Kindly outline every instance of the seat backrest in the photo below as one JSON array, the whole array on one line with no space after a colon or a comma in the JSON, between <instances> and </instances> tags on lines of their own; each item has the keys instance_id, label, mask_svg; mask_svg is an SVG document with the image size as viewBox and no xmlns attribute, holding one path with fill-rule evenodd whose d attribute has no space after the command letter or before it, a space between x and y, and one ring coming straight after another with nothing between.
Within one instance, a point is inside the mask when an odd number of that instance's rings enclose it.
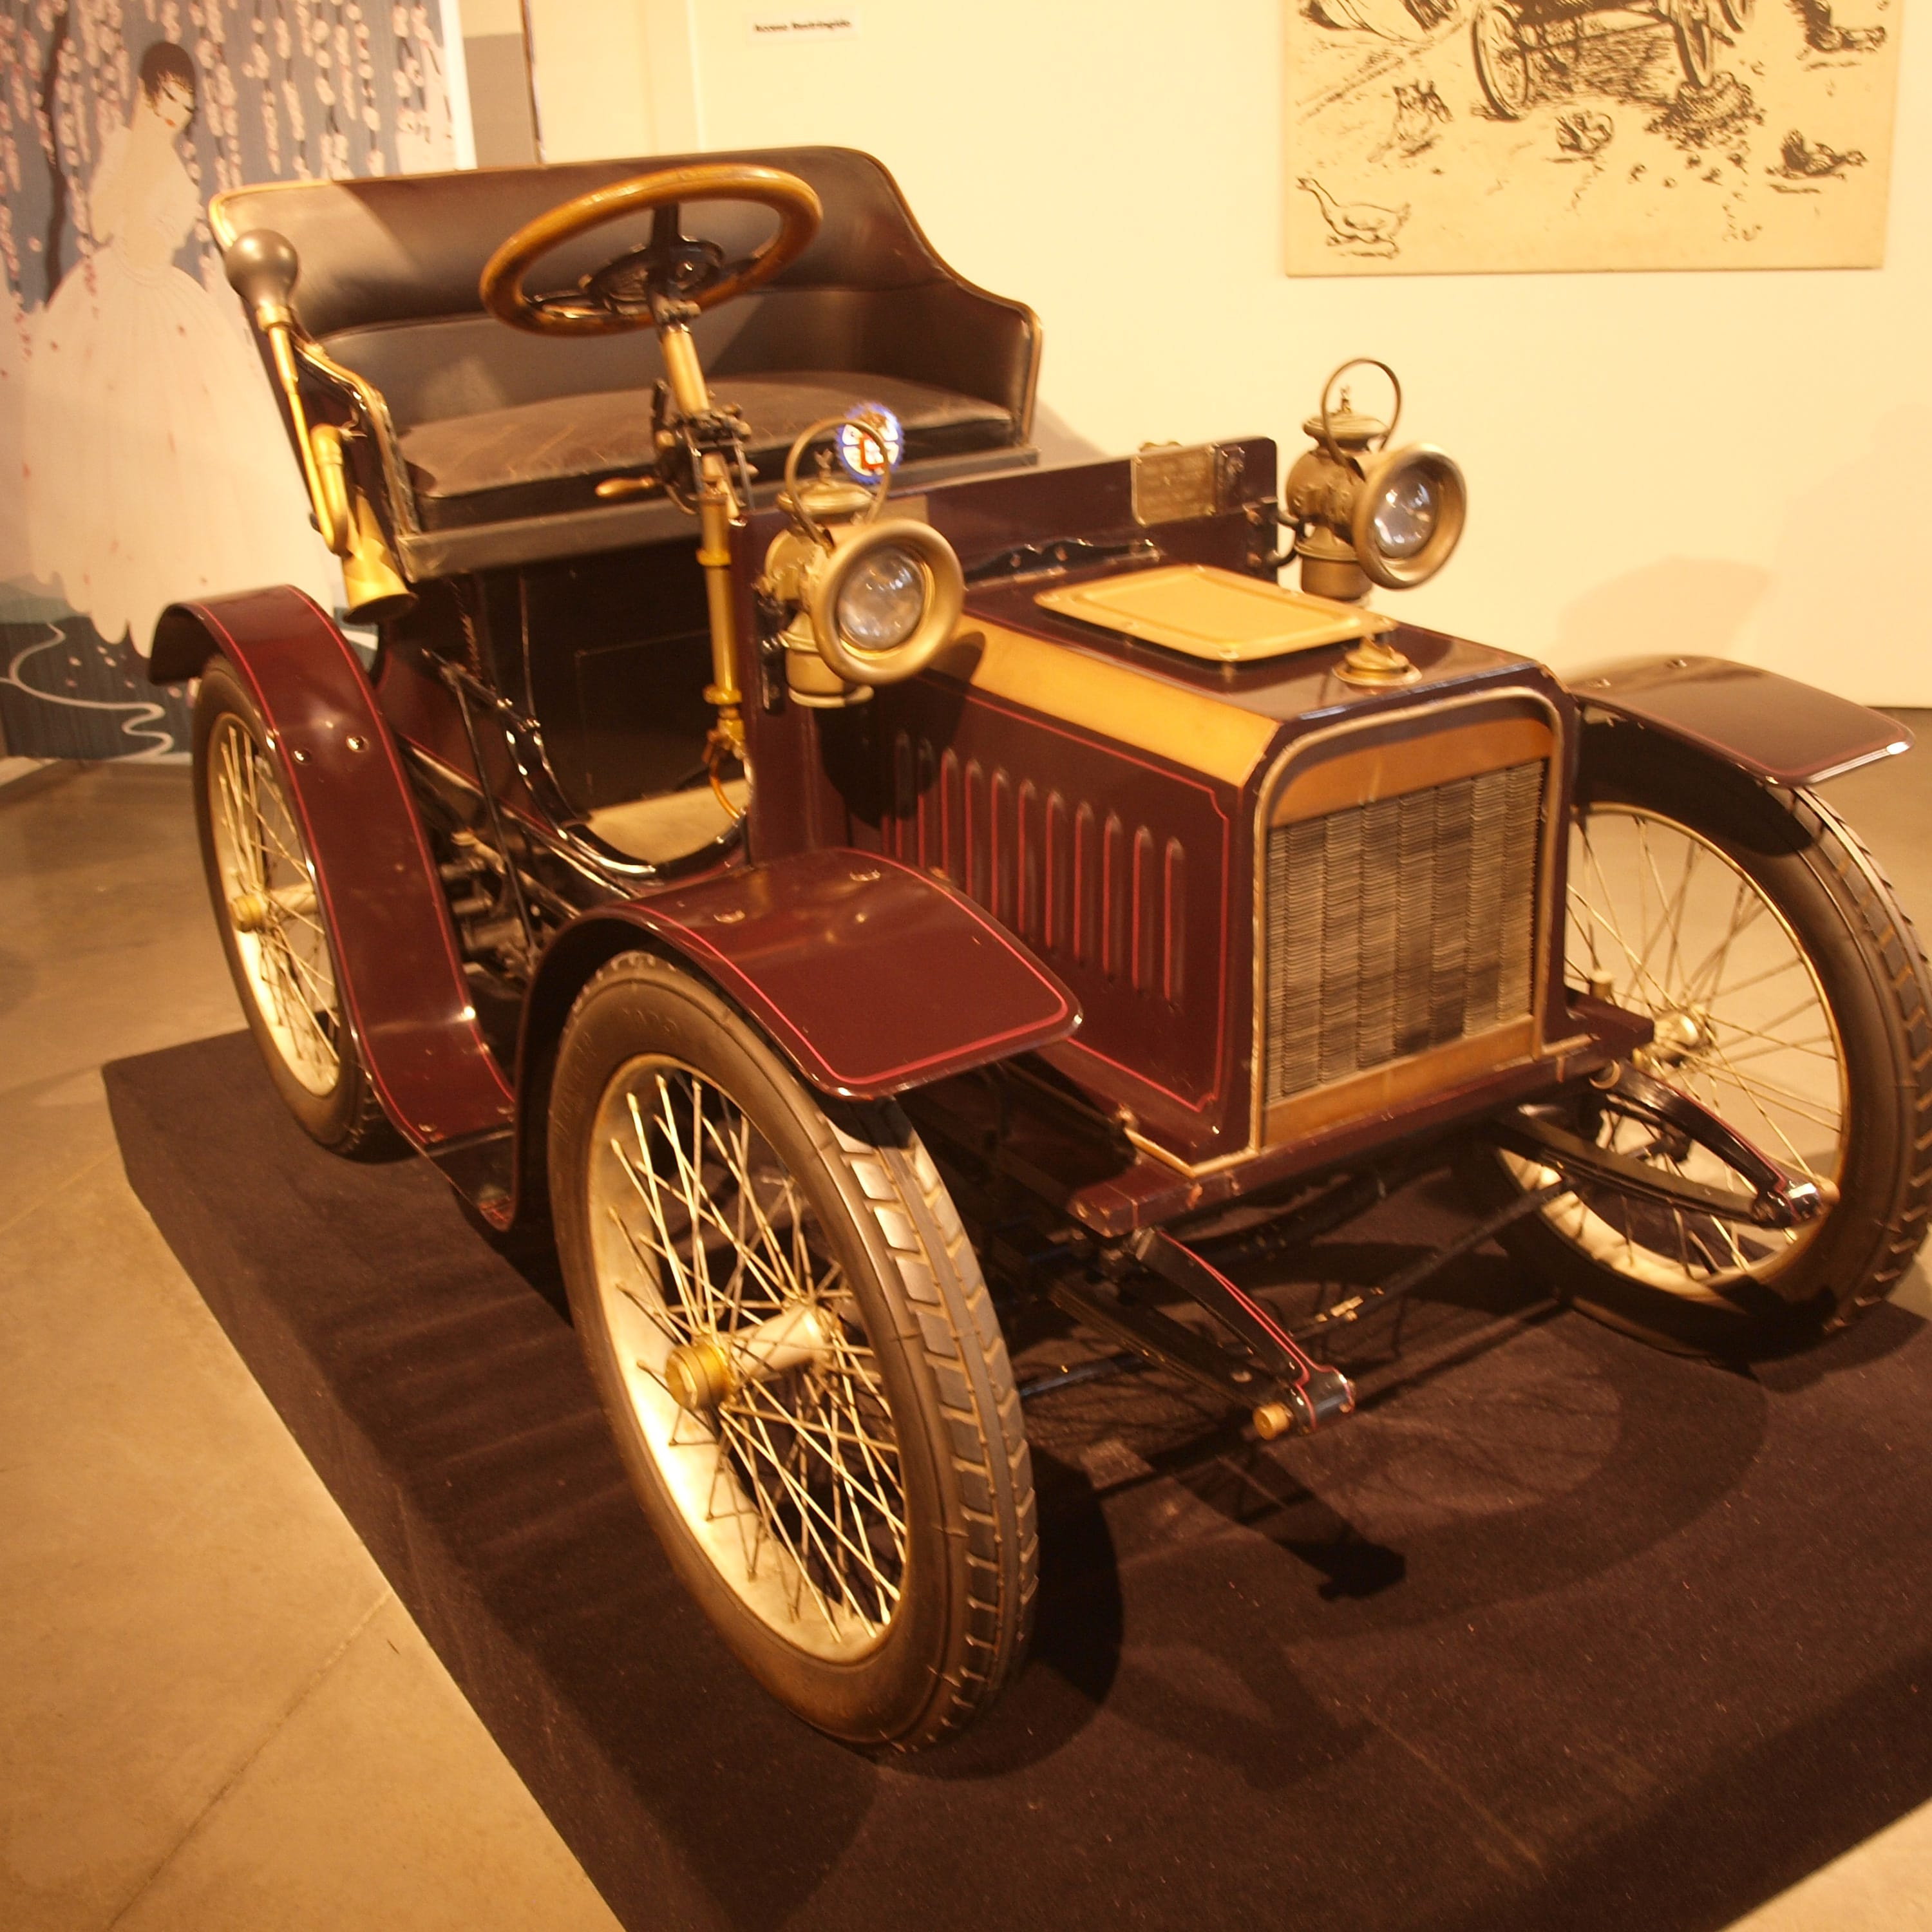
<instances>
[{"instance_id":1,"label":"seat backrest","mask_svg":"<svg viewBox=\"0 0 1932 1932\"><path fill-rule=\"evenodd\" d=\"M380 389L399 428L550 398L648 386L662 368L651 332L604 338L541 337L503 326L483 310L478 286L488 260L512 232L577 194L661 168L726 160L755 162L798 174L817 190L825 208L822 227L802 255L770 284L701 316L695 332L707 369L718 375L814 368L898 375L994 404L1010 412L1016 442L1029 434L1040 334L1030 309L975 289L945 265L921 232L890 173L872 158L849 149L806 147L248 187L218 197L214 225L223 244L256 226L286 235L302 260L294 304L302 322L332 356ZM618 220L553 252L532 274L533 287L566 287L602 262L648 238L650 215ZM719 242L729 260L750 252L771 231L773 218L750 204L718 202L687 210L686 230Z\"/></svg>"}]
</instances>

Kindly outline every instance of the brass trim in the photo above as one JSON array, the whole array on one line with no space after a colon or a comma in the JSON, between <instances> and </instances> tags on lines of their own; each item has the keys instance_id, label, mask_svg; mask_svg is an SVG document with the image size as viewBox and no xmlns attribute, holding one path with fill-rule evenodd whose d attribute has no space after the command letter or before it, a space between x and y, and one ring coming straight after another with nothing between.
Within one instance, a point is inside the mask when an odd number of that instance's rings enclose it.
<instances>
[{"instance_id":1,"label":"brass trim","mask_svg":"<svg viewBox=\"0 0 1932 1932\"><path fill-rule=\"evenodd\" d=\"M1138 1150L1180 1175L1192 1179L1203 1170L1191 1165L1183 1158L1136 1130L1126 1127L1122 1130L1129 1143Z\"/></svg>"},{"instance_id":2,"label":"brass trim","mask_svg":"<svg viewBox=\"0 0 1932 1932\"><path fill-rule=\"evenodd\" d=\"M360 374L335 361L319 343L304 333L296 344L302 359L318 374L349 392L362 412L376 447L392 516L400 532L420 530L415 499L386 398Z\"/></svg>"},{"instance_id":3,"label":"brass trim","mask_svg":"<svg viewBox=\"0 0 1932 1932\"><path fill-rule=\"evenodd\" d=\"M1421 739L1405 739L1322 760L1279 788L1268 825L1270 828L1435 788L1473 775L1552 755L1556 737L1549 725L1535 718L1519 718L1464 725Z\"/></svg>"},{"instance_id":4,"label":"brass trim","mask_svg":"<svg viewBox=\"0 0 1932 1932\"><path fill-rule=\"evenodd\" d=\"M339 557L346 555L349 548L351 514L340 430L332 425L317 425L308 432L316 472L318 478L317 513L320 532L326 546Z\"/></svg>"},{"instance_id":5,"label":"brass trim","mask_svg":"<svg viewBox=\"0 0 1932 1932\"><path fill-rule=\"evenodd\" d=\"M1038 592L1034 601L1046 609L1202 660L1246 664L1372 635L1394 628L1395 620L1377 613L1285 589L1271 582L1210 566L1186 564L1126 572Z\"/></svg>"},{"instance_id":6,"label":"brass trim","mask_svg":"<svg viewBox=\"0 0 1932 1932\"><path fill-rule=\"evenodd\" d=\"M1389 1108L1537 1057L1536 1018L1533 1012L1479 1034L1471 1035L1263 1106L1262 1144L1270 1147L1303 1138L1339 1124Z\"/></svg>"},{"instance_id":7,"label":"brass trim","mask_svg":"<svg viewBox=\"0 0 1932 1932\"><path fill-rule=\"evenodd\" d=\"M1053 718L1162 758L1181 767L1239 788L1246 783L1281 729L1281 721L1241 709L1207 692L1195 691L1142 670L998 626L974 624L969 625L933 662L931 669L988 694L1014 701Z\"/></svg>"}]
</instances>

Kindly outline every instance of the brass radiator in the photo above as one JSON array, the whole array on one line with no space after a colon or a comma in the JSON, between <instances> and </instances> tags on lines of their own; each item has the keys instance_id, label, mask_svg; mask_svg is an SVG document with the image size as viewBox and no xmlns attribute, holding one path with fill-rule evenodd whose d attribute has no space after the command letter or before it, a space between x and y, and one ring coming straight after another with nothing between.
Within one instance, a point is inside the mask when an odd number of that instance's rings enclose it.
<instances>
[{"instance_id":1,"label":"brass radiator","mask_svg":"<svg viewBox=\"0 0 1932 1932\"><path fill-rule=\"evenodd\" d=\"M1538 758L1269 828L1264 928L1264 1091L1269 1106L1529 1017L1533 999L1538 870L1546 764Z\"/></svg>"}]
</instances>

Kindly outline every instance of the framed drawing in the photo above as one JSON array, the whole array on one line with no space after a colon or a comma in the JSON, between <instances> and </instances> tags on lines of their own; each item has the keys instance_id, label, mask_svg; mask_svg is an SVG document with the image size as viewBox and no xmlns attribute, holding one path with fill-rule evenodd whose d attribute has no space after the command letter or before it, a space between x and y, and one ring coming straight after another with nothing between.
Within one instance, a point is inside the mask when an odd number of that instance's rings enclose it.
<instances>
[{"instance_id":1,"label":"framed drawing","mask_svg":"<svg viewBox=\"0 0 1932 1932\"><path fill-rule=\"evenodd\" d=\"M1878 266L1882 261L1900 11L1896 0L1645 0L1622 8L1598 0L1286 0L1286 269L1295 275L1618 269Z\"/></svg>"}]
</instances>

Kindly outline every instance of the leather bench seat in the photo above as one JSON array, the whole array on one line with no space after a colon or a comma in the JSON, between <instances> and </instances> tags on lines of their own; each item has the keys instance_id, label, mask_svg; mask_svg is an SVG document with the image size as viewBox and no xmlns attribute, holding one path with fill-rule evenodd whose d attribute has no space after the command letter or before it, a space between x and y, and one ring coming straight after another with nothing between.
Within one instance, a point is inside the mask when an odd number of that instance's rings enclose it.
<instances>
[{"instance_id":1,"label":"leather bench seat","mask_svg":"<svg viewBox=\"0 0 1932 1932\"><path fill-rule=\"evenodd\" d=\"M550 397L414 425L399 439L425 529L441 530L592 507L599 479L646 471L654 465L651 389L633 388ZM716 402L738 406L753 431L748 455L759 478L776 478L797 434L815 421L843 414L857 402L880 402L898 417L906 432L908 460L1002 448L1013 440L1012 416L999 404L906 379L841 371L800 371L719 377L710 385Z\"/></svg>"},{"instance_id":2,"label":"leather bench seat","mask_svg":"<svg viewBox=\"0 0 1932 1932\"><path fill-rule=\"evenodd\" d=\"M908 460L998 468L1028 460L1040 343L1037 321L1025 305L976 290L936 254L886 171L872 157L840 148L801 147L254 185L221 196L218 224L224 244L259 226L286 238L301 261L292 303L302 329L362 392L353 411L381 446L387 515L407 576L426 578L524 566L682 536L683 520L662 497L599 501L596 483L653 467L650 398L662 360L652 331L549 337L506 327L482 307L479 278L505 238L573 198L669 169L737 160L796 173L818 194L824 220L803 252L765 285L698 315L692 335L713 394L741 408L754 432L751 454L767 490L800 428L868 399L886 404L906 424ZM636 213L560 244L543 258L538 287L564 290L650 236L654 218ZM682 210L686 230L740 261L770 238L774 217L751 202L694 202ZM322 420L343 420L341 400L318 394ZM365 489L376 478L358 448Z\"/></svg>"}]
</instances>

